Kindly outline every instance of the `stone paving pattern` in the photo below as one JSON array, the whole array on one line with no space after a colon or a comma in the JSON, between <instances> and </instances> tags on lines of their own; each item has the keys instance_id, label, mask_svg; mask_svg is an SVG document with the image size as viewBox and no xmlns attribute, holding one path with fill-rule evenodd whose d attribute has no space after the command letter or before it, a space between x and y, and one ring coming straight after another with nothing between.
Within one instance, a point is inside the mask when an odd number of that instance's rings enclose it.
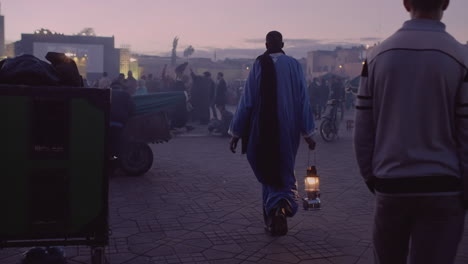
<instances>
[{"instance_id":1,"label":"stone paving pattern","mask_svg":"<svg viewBox=\"0 0 468 264\"><path fill-rule=\"evenodd\" d=\"M290 231L286 237L271 237L264 233L261 209L261 189L249 167L245 156L231 154L228 148L228 139L207 135L201 127L191 133L178 136L168 143L154 146L155 162L151 171L142 177L115 176L110 181L110 223L112 234L106 252L109 263L118 264L195 263L261 263L374 264L371 239L372 218L374 203L373 195L368 191L359 175L352 148L352 132L343 131L339 140L333 143L325 143L318 137L317 166L321 181L323 208L319 211L305 211L301 209L295 217L289 220ZM85 247L66 247L69 263L90 263L89 249ZM296 162L296 172L301 192L304 196L302 180L307 166L308 150L302 143ZM17 264L24 249L2 249L0 253L0 264ZM459 250L456 264L468 263L468 220Z\"/></svg>"}]
</instances>

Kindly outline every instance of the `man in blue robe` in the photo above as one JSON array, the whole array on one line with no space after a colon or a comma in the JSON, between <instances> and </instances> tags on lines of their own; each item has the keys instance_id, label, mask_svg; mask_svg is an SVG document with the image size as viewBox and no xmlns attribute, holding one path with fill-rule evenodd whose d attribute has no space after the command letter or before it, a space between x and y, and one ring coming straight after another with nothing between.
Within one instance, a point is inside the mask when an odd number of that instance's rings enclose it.
<instances>
[{"instance_id":1,"label":"man in blue robe","mask_svg":"<svg viewBox=\"0 0 468 264\"><path fill-rule=\"evenodd\" d=\"M232 137L230 145L231 151L235 152L239 139L242 138L242 153L247 153L247 158L258 180L263 185L263 210L266 230L275 236L286 234L288 230L286 217L292 217L297 212L298 204L297 182L294 173L294 166L301 135L305 138L311 150L315 149L315 142L312 137L315 127L306 84L301 65L293 58L285 55L282 49L284 45L281 33L274 31L267 34L266 41L267 51L256 60L248 78L245 88L236 113L230 127L230 133Z\"/></svg>"}]
</instances>

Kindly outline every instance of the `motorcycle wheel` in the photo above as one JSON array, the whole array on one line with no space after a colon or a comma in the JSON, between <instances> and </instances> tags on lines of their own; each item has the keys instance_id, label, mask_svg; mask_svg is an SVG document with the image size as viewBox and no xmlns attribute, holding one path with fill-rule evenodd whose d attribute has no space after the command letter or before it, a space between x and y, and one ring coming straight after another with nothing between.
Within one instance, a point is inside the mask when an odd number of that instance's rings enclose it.
<instances>
[{"instance_id":1,"label":"motorcycle wheel","mask_svg":"<svg viewBox=\"0 0 468 264\"><path fill-rule=\"evenodd\" d=\"M134 176L140 176L144 174L150 170L152 166L153 162L153 153L151 149L148 144L142 143L132 142L128 142L125 146L122 153L119 158L120 158L120 164L121 168L127 175Z\"/></svg>"}]
</instances>

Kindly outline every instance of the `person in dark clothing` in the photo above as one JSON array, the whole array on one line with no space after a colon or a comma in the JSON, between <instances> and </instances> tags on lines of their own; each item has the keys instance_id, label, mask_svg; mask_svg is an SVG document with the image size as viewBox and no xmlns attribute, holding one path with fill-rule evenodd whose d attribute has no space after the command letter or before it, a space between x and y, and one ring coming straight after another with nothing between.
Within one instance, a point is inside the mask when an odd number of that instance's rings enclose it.
<instances>
[{"instance_id":1,"label":"person in dark clothing","mask_svg":"<svg viewBox=\"0 0 468 264\"><path fill-rule=\"evenodd\" d=\"M338 106L341 112L341 119L345 118L343 114L345 110L345 94L346 94L344 85L341 79L337 77L332 78L331 90L332 94L331 95L331 99L338 100L339 100L339 104Z\"/></svg>"},{"instance_id":2,"label":"person in dark clothing","mask_svg":"<svg viewBox=\"0 0 468 264\"><path fill-rule=\"evenodd\" d=\"M209 72L204 72L204 76L205 80L204 84L209 93L209 105L211 112L212 117L213 115L213 119L218 119L218 117L215 105L216 88L216 84L214 82L211 77L211 73Z\"/></svg>"},{"instance_id":3,"label":"person in dark clothing","mask_svg":"<svg viewBox=\"0 0 468 264\"><path fill-rule=\"evenodd\" d=\"M209 132L214 132L219 133L223 136L229 136L228 132L230 124L233 118L233 113L229 112L225 107L225 105L219 105L215 106L217 107L221 115L221 120L215 119L213 119L210 123L208 127Z\"/></svg>"},{"instance_id":4,"label":"person in dark clothing","mask_svg":"<svg viewBox=\"0 0 468 264\"><path fill-rule=\"evenodd\" d=\"M218 82L215 94L215 104L218 109L221 109L218 107L223 106L223 108L226 104L227 98L227 87L226 82L224 79L224 74L221 72L219 72L217 76Z\"/></svg>"},{"instance_id":5,"label":"person in dark clothing","mask_svg":"<svg viewBox=\"0 0 468 264\"><path fill-rule=\"evenodd\" d=\"M321 114L325 111L329 97L330 91L328 82L324 80L320 80L319 78L320 84L318 92L318 109L320 113L320 116L321 118Z\"/></svg>"},{"instance_id":6,"label":"person in dark clothing","mask_svg":"<svg viewBox=\"0 0 468 264\"><path fill-rule=\"evenodd\" d=\"M191 101L194 108L194 119L200 121L200 125L208 125L210 118L210 111L211 93L210 89L211 85L210 80L212 80L205 77L197 75L191 70L191 75L193 82L192 92L192 96Z\"/></svg>"},{"instance_id":7,"label":"person in dark clothing","mask_svg":"<svg viewBox=\"0 0 468 264\"><path fill-rule=\"evenodd\" d=\"M337 77L333 77L331 85L331 99L334 99L343 101L345 97L345 88L342 81Z\"/></svg>"},{"instance_id":8,"label":"person in dark clothing","mask_svg":"<svg viewBox=\"0 0 468 264\"><path fill-rule=\"evenodd\" d=\"M188 131L194 128L187 126L188 118L189 114L187 108L187 96L188 96L186 83L188 82L188 76L178 76L176 80L172 89L173 91L184 92L186 100L178 102L170 114L171 124L171 129L181 128L185 127Z\"/></svg>"},{"instance_id":9,"label":"person in dark clothing","mask_svg":"<svg viewBox=\"0 0 468 264\"><path fill-rule=\"evenodd\" d=\"M131 95L134 95L135 91L136 92L138 85L137 80L134 78L133 73L132 71L128 71L128 76L127 74L126 84L128 88L127 92Z\"/></svg>"},{"instance_id":10,"label":"person in dark clothing","mask_svg":"<svg viewBox=\"0 0 468 264\"><path fill-rule=\"evenodd\" d=\"M161 88L160 90L164 92L170 92L173 87L174 79L166 73L167 69L167 65L164 65L164 67L161 74Z\"/></svg>"},{"instance_id":11,"label":"person in dark clothing","mask_svg":"<svg viewBox=\"0 0 468 264\"><path fill-rule=\"evenodd\" d=\"M319 94L321 85L318 79L319 78L314 78L312 83L310 83L308 88L309 90L310 103L312 108L312 110L316 119L320 119L321 117L321 111L322 111L320 107L320 98Z\"/></svg>"},{"instance_id":12,"label":"person in dark clothing","mask_svg":"<svg viewBox=\"0 0 468 264\"><path fill-rule=\"evenodd\" d=\"M121 73L114 81L113 80L110 86L113 90L126 91L127 91L127 86L125 84L125 75Z\"/></svg>"},{"instance_id":13,"label":"person in dark clothing","mask_svg":"<svg viewBox=\"0 0 468 264\"><path fill-rule=\"evenodd\" d=\"M118 155L122 141L122 135L123 129L129 118L131 117L135 110L135 106L130 94L122 89L123 86L118 82L114 82L111 86L112 89L111 98L110 129L110 133L112 149L112 155Z\"/></svg>"},{"instance_id":14,"label":"person in dark clothing","mask_svg":"<svg viewBox=\"0 0 468 264\"><path fill-rule=\"evenodd\" d=\"M194 128L187 125L189 115L187 107L188 97L187 85L188 80L188 76L184 75L184 72L189 63L186 62L178 66L177 66L175 70L176 78L171 88L172 91L180 92L184 92L185 100L178 102L174 109L170 114L171 124L171 129L173 129L185 127L188 132Z\"/></svg>"}]
</instances>

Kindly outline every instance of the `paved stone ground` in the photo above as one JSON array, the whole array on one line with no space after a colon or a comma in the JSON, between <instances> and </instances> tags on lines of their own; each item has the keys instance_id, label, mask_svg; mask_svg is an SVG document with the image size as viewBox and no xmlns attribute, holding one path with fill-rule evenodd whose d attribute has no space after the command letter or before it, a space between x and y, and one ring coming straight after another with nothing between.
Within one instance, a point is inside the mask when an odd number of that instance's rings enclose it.
<instances>
[{"instance_id":1,"label":"paved stone ground","mask_svg":"<svg viewBox=\"0 0 468 264\"><path fill-rule=\"evenodd\" d=\"M265 263L372 264L371 225L373 206L373 197L364 185L358 173L352 149L351 132L343 132L338 142L326 143L318 138L317 161L318 171L321 176L323 209L319 211L301 211L289 221L290 230L288 236L275 238L264 234L261 210L261 192L244 156L231 154L228 150L228 139L208 135L199 127L191 133L179 136L168 143L154 146L155 162L151 171L143 177L135 178L118 175L110 180L110 221L112 232L110 246L105 250L110 264L185 263ZM306 146L302 144L297 158L296 169L300 190L304 190L302 180L306 170L308 153ZM89 263L89 250L84 247L68 247L66 252L71 263ZM0 264L17 263L24 249L0 249ZM468 232L465 232L457 260L457 264L468 263Z\"/></svg>"}]
</instances>

